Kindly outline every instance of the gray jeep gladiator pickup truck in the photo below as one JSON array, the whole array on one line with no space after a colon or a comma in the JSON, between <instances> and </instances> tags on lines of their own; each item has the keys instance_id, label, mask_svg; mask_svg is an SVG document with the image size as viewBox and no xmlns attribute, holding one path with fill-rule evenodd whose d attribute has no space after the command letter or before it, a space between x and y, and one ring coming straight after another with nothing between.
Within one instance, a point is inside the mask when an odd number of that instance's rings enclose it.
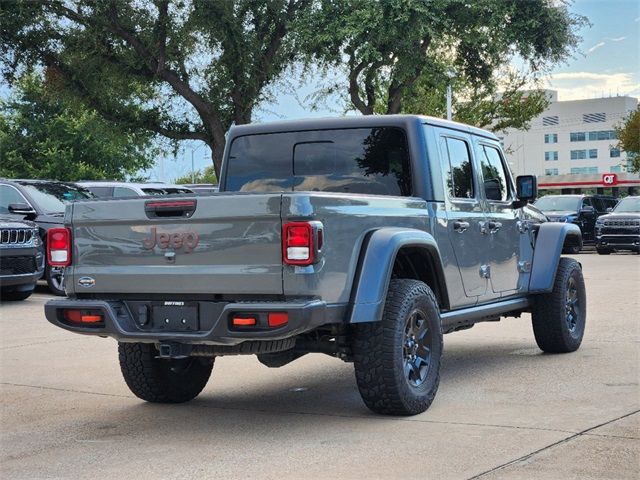
<instances>
[{"instance_id":1,"label":"gray jeep gladiator pickup truck","mask_svg":"<svg viewBox=\"0 0 640 480\"><path fill-rule=\"evenodd\" d=\"M207 384L216 356L254 353L267 367L280 367L312 351L354 362L356 382L365 404L375 412L404 416L427 410L438 390L443 334L470 327L477 323L530 312L537 344L546 352L572 352L580 346L586 321L586 298L581 266L573 259L561 257L562 247L581 244L580 229L574 224L547 222L539 210L527 204L536 196L535 176L522 176L514 184L496 136L487 131L434 118L402 115L279 122L232 127L228 135L219 194L79 201L66 207L65 228L49 230L48 255L51 264L66 267L66 299L48 301L45 307L46 318L55 325L77 333L115 338L119 343L119 359L124 379L134 394L146 401L176 403L194 399Z\"/></svg>"}]
</instances>

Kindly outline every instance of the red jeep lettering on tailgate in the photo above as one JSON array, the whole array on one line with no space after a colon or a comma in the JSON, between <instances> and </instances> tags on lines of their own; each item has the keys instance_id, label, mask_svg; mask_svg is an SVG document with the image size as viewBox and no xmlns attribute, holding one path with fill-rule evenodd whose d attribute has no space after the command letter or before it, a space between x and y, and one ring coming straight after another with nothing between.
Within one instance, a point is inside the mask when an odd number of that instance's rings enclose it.
<instances>
[{"instance_id":1,"label":"red jeep lettering on tailgate","mask_svg":"<svg viewBox=\"0 0 640 480\"><path fill-rule=\"evenodd\" d=\"M158 246L158 248L163 249L172 248L177 250L184 247L184 253L189 253L199 244L199 235L195 232L173 233L158 233L156 227L151 227L150 233L150 237L143 239L142 243L145 248L151 250Z\"/></svg>"}]
</instances>

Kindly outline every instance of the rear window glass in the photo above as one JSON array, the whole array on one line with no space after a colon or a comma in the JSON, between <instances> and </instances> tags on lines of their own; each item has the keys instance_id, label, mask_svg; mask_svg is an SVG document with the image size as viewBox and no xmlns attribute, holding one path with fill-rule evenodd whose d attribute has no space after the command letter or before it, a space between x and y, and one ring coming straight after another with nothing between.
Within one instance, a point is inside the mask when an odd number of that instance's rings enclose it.
<instances>
[{"instance_id":1,"label":"rear window glass","mask_svg":"<svg viewBox=\"0 0 640 480\"><path fill-rule=\"evenodd\" d=\"M257 191L266 192L289 191L318 191L407 196L411 195L411 178L408 148L404 132L399 128L384 127L279 133L252 135L236 138L231 146L227 170L226 191Z\"/></svg>"}]
</instances>

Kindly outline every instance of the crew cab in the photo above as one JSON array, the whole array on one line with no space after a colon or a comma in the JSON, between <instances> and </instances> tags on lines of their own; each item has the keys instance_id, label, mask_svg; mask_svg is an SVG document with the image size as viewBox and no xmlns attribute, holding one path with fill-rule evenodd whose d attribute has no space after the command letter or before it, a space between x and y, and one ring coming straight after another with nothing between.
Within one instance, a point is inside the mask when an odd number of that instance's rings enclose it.
<instances>
[{"instance_id":1,"label":"crew cab","mask_svg":"<svg viewBox=\"0 0 640 480\"><path fill-rule=\"evenodd\" d=\"M323 353L354 363L357 383L366 406L378 413L406 415L420 413L432 403L439 384L443 334L471 327L476 323L531 313L536 343L546 352L571 352L580 346L586 322L586 297L581 267L575 260L560 257L563 247L582 244L580 230L575 224L547 222L542 212L528 204L536 195L535 176L523 176L513 181L497 137L485 130L429 117L401 115L292 121L236 126L229 131L218 194L168 197L78 201L67 207L64 228L49 231L49 262L66 268L68 299L52 300L45 305L46 318L57 326L81 334L115 338L119 343L119 361L126 383L137 396L151 402L184 402L196 397L208 382L216 356L254 354L268 367L282 366L309 352Z\"/></svg>"}]
</instances>

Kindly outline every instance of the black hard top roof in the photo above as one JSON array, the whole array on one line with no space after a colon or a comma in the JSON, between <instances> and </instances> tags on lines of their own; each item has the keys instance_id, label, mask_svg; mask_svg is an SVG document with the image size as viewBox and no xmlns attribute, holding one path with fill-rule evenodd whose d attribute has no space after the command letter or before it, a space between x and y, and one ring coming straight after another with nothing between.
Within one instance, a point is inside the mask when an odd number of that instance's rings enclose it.
<instances>
[{"instance_id":1,"label":"black hard top roof","mask_svg":"<svg viewBox=\"0 0 640 480\"><path fill-rule=\"evenodd\" d=\"M489 131L461 123L428 116L414 115L359 115L353 116L318 118L279 121L233 126L230 130L229 137L234 137L246 135L311 130L324 130L346 128L359 128L389 126L407 127L416 122L464 132L481 136L495 140L499 139Z\"/></svg>"}]
</instances>

